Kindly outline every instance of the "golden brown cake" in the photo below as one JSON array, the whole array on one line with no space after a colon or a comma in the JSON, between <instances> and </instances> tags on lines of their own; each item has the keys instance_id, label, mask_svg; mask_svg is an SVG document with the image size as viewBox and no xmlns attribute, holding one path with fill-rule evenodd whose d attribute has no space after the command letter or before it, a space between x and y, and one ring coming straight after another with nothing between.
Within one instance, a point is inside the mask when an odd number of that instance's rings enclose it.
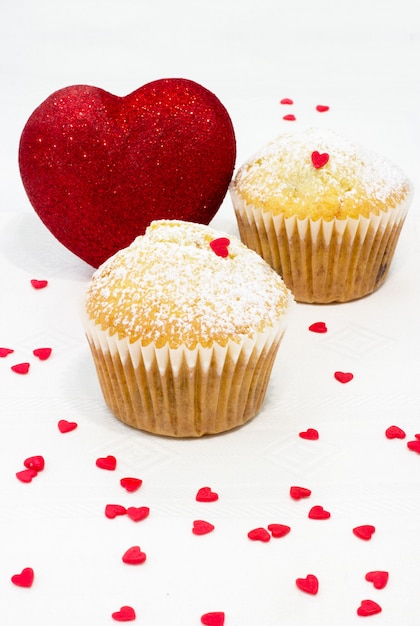
<instances>
[{"instance_id":1,"label":"golden brown cake","mask_svg":"<svg viewBox=\"0 0 420 626\"><path fill-rule=\"evenodd\" d=\"M343 302L362 297L376 290L384 281L388 273L402 226L412 198L412 185L403 172L390 161L365 149L333 131L312 128L304 131L285 134L266 146L239 169L230 187L230 191L242 241L262 256L282 277L298 302L315 303Z\"/></svg>"},{"instance_id":2,"label":"golden brown cake","mask_svg":"<svg viewBox=\"0 0 420 626\"><path fill-rule=\"evenodd\" d=\"M179 221L162 220L151 223L145 234L106 261L94 274L87 288L85 328L105 400L117 418L134 427L154 433L176 437L192 437L221 432L243 424L258 412L264 399L273 363L286 327L287 313L293 298L281 279L258 254L250 250L236 238L203 225Z\"/></svg>"}]
</instances>

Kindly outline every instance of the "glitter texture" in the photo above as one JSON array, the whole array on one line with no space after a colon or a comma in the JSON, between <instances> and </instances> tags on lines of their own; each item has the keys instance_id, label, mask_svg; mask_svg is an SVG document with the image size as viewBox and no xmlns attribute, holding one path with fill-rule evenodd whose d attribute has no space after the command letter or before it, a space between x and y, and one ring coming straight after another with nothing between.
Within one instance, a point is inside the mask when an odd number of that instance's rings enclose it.
<instances>
[{"instance_id":1,"label":"glitter texture","mask_svg":"<svg viewBox=\"0 0 420 626\"><path fill-rule=\"evenodd\" d=\"M53 93L31 115L22 133L19 149L19 164L22 180L31 204L47 227L60 242L95 268L117 251L131 243L135 237L142 234L153 219L179 219L207 224L216 213L225 195L233 173L236 155L235 135L229 115L217 97L199 84L185 79L160 79L147 84L125 97L118 97L98 88L84 85L70 86Z\"/></svg>"}]
</instances>

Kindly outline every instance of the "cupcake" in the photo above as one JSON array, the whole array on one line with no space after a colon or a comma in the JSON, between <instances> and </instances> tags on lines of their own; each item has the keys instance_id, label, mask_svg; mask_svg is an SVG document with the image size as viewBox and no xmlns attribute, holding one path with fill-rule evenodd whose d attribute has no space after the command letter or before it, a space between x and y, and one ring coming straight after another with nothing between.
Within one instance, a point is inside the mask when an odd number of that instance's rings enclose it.
<instances>
[{"instance_id":1,"label":"cupcake","mask_svg":"<svg viewBox=\"0 0 420 626\"><path fill-rule=\"evenodd\" d=\"M203 225L175 220L159 220L151 223L144 235L139 237L128 247L118 252L98 268L88 285L85 303L84 324L105 401L116 417L130 426L153 433L175 437L195 437L225 431L241 425L255 416L262 406L275 357L286 327L289 307L293 299L281 278L262 258L235 238Z\"/></svg>"},{"instance_id":2,"label":"cupcake","mask_svg":"<svg viewBox=\"0 0 420 626\"><path fill-rule=\"evenodd\" d=\"M305 131L285 134L266 146L239 169L229 188L242 241L258 253L280 274L297 301L308 303L344 302L360 298L375 291L386 279L405 217L413 196L411 183L400 169L390 161L365 149L333 131L312 128Z\"/></svg>"}]
</instances>

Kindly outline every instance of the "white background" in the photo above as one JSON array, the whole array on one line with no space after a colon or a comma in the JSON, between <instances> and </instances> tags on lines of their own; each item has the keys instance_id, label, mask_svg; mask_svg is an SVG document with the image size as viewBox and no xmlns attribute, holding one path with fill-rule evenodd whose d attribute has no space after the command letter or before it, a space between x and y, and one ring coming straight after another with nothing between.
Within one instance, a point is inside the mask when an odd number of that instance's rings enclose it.
<instances>
[{"instance_id":1,"label":"white background","mask_svg":"<svg viewBox=\"0 0 420 626\"><path fill-rule=\"evenodd\" d=\"M391 157L420 187L420 24L415 0L292 1L182 1L2 0L0 6L0 346L15 348L15 353L0 361L0 621L8 626L104 625L114 623L110 615L124 604L135 607L138 623L147 626L195 626L206 611L225 611L225 626L298 626L371 624L417 626L420 622L420 456L407 450L406 442L420 432L419 300L420 240L417 196L412 204L388 280L378 293L358 302L335 306L298 306L277 360L264 408L257 418L239 431L197 441L174 441L132 431L115 420L104 406L79 320L80 299L92 270L60 245L41 224L25 196L16 163L20 131L33 110L55 89L82 82L124 96L148 81L168 77L189 77L216 93L231 114L237 138L238 166L265 142L291 127L282 115L296 113L295 127L317 124L333 127ZM103 507L108 503L151 507L150 518L137 524L127 519L106 520ZM249 542L247 531L274 522L292 526L289 536L265 544ZM15 478L26 456L44 455L46 470L27 486ZM129 546L139 544L149 557L144 565L131 568L120 561ZM228 197L213 223L234 234L238 231ZM363 579L366 571L384 568L391 574L387 587L379 592ZM305 595L295 587L295 578L316 574L321 584L317 596ZM29 565L36 573L31 589L14 587L9 578ZM361 600L369 598L381 604L382 613L365 619L355 614ZM218 502L206 505L195 502L196 489L207 484L220 494ZM137 494L125 494L118 482L124 475L139 476L145 482ZM212 534L197 538L190 532L193 519L207 519L217 526ZM374 524L377 532L369 543L356 539L351 528L363 524ZM94 459L113 453L119 461L115 473L98 470ZM308 509L317 503L332 512L330 521L308 520ZM288 496L291 484L311 488L311 499L295 502ZM30 351L46 344L54 349L48 362L36 362ZM405 441L387 439L383 432L395 423L408 433ZM61 436L56 423L63 418L78 422L78 430ZM30 374L22 377L10 371L12 363L31 360ZM354 372L354 380L343 386L332 378L335 370ZM322 320L329 326L325 336L307 332L308 324ZM300 440L298 433L310 427L319 429L319 441ZM37 293L29 284L30 278L48 278L48 288ZM278 103L284 97L294 98L295 106L286 109ZM331 106L329 113L315 113L317 103Z\"/></svg>"}]
</instances>

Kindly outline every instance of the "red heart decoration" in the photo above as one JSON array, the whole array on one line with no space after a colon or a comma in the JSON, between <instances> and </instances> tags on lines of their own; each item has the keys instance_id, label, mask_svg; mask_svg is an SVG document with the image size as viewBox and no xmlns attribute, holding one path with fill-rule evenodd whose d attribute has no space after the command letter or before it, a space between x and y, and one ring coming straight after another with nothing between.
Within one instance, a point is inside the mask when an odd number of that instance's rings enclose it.
<instances>
[{"instance_id":1,"label":"red heart decoration","mask_svg":"<svg viewBox=\"0 0 420 626\"><path fill-rule=\"evenodd\" d=\"M357 610L357 615L362 616L369 616L380 613L382 610L380 606L375 602L371 600L363 600Z\"/></svg>"},{"instance_id":2,"label":"red heart decoration","mask_svg":"<svg viewBox=\"0 0 420 626\"><path fill-rule=\"evenodd\" d=\"M264 528L262 527L258 527L248 532L248 538L252 540L253 541L259 541L266 542L270 541L271 537L270 533Z\"/></svg>"},{"instance_id":3,"label":"red heart decoration","mask_svg":"<svg viewBox=\"0 0 420 626\"><path fill-rule=\"evenodd\" d=\"M212 502L218 500L218 496L219 497L217 493L212 491L210 487L203 487L198 490L198 491L196 495L196 501L203 502Z\"/></svg>"},{"instance_id":4,"label":"red heart decoration","mask_svg":"<svg viewBox=\"0 0 420 626\"><path fill-rule=\"evenodd\" d=\"M24 466L29 469L36 470L34 471L38 472L43 470L45 466L45 462L44 458L40 455L35 455L37 456L28 457L24 462Z\"/></svg>"},{"instance_id":5,"label":"red heart decoration","mask_svg":"<svg viewBox=\"0 0 420 626\"><path fill-rule=\"evenodd\" d=\"M365 540L370 540L376 529L373 525L363 525L353 528L353 533L359 538Z\"/></svg>"},{"instance_id":6,"label":"red heart decoration","mask_svg":"<svg viewBox=\"0 0 420 626\"><path fill-rule=\"evenodd\" d=\"M230 240L224 237L220 237L211 241L209 245L216 255L220 256L224 258L227 258L229 254L228 247L230 244Z\"/></svg>"},{"instance_id":7,"label":"red heart decoration","mask_svg":"<svg viewBox=\"0 0 420 626\"><path fill-rule=\"evenodd\" d=\"M372 582L376 589L383 589L387 584L389 577L389 573L386 571L370 571L365 576L366 581Z\"/></svg>"},{"instance_id":8,"label":"red heart decoration","mask_svg":"<svg viewBox=\"0 0 420 626\"><path fill-rule=\"evenodd\" d=\"M314 151L311 155L311 159L314 167L317 169L319 169L326 165L326 164L329 160L329 154L327 153L319 153L318 151Z\"/></svg>"},{"instance_id":9,"label":"red heart decoration","mask_svg":"<svg viewBox=\"0 0 420 626\"><path fill-rule=\"evenodd\" d=\"M303 487L296 486L292 486L290 489L290 495L293 499L298 500L300 499L309 497L311 494L311 490Z\"/></svg>"},{"instance_id":10,"label":"red heart decoration","mask_svg":"<svg viewBox=\"0 0 420 626\"><path fill-rule=\"evenodd\" d=\"M134 492L138 490L141 486L142 484L142 480L137 478L129 477L125 477L120 480L120 485L128 492Z\"/></svg>"},{"instance_id":11,"label":"red heart decoration","mask_svg":"<svg viewBox=\"0 0 420 626\"><path fill-rule=\"evenodd\" d=\"M107 504L105 508L105 516L110 519L113 519L118 516L124 515L127 513L127 509L124 506L116 504Z\"/></svg>"},{"instance_id":12,"label":"red heart decoration","mask_svg":"<svg viewBox=\"0 0 420 626\"><path fill-rule=\"evenodd\" d=\"M308 517L315 520L329 519L331 516L330 512L326 511L322 506L316 506L312 507L309 512Z\"/></svg>"},{"instance_id":13,"label":"red heart decoration","mask_svg":"<svg viewBox=\"0 0 420 626\"><path fill-rule=\"evenodd\" d=\"M43 280L33 279L30 282L33 287L38 290L41 289L45 288L48 284L48 282L47 280Z\"/></svg>"},{"instance_id":14,"label":"red heart decoration","mask_svg":"<svg viewBox=\"0 0 420 626\"><path fill-rule=\"evenodd\" d=\"M34 350L33 351L34 356L35 356L41 360L47 360L50 356L52 352L52 348L38 348Z\"/></svg>"},{"instance_id":15,"label":"red heart decoration","mask_svg":"<svg viewBox=\"0 0 420 626\"><path fill-rule=\"evenodd\" d=\"M213 531L215 527L214 526L214 525L206 521L202 520L194 520L193 522L193 526L192 530L193 534L198 535L202 535L207 534Z\"/></svg>"},{"instance_id":16,"label":"red heart decoration","mask_svg":"<svg viewBox=\"0 0 420 626\"><path fill-rule=\"evenodd\" d=\"M131 507L127 508L127 515L131 520L136 522L141 521L145 519L149 516L150 511L149 507L143 507Z\"/></svg>"},{"instance_id":17,"label":"red heart decoration","mask_svg":"<svg viewBox=\"0 0 420 626\"><path fill-rule=\"evenodd\" d=\"M20 574L16 574L11 577L11 582L17 586L24 587L28 588L32 586L34 579L34 572L32 568L28 567L25 567Z\"/></svg>"},{"instance_id":18,"label":"red heart decoration","mask_svg":"<svg viewBox=\"0 0 420 626\"><path fill-rule=\"evenodd\" d=\"M280 100L280 104L287 105L293 105L294 103L292 99L288 98L284 98Z\"/></svg>"},{"instance_id":19,"label":"red heart decoration","mask_svg":"<svg viewBox=\"0 0 420 626\"><path fill-rule=\"evenodd\" d=\"M325 323L326 322L317 322L312 324L311 324L308 329L312 332L319 333L326 333L328 329Z\"/></svg>"},{"instance_id":20,"label":"red heart decoration","mask_svg":"<svg viewBox=\"0 0 420 626\"><path fill-rule=\"evenodd\" d=\"M113 455L109 455L106 457L102 457L97 459L96 462L96 466L100 468L101 469L112 471L116 469L117 462L115 457Z\"/></svg>"},{"instance_id":21,"label":"red heart decoration","mask_svg":"<svg viewBox=\"0 0 420 626\"><path fill-rule=\"evenodd\" d=\"M225 621L225 612L212 612L201 615L201 623L206 626L223 626Z\"/></svg>"},{"instance_id":22,"label":"red heart decoration","mask_svg":"<svg viewBox=\"0 0 420 626\"><path fill-rule=\"evenodd\" d=\"M320 112L324 112L328 111L330 107L327 105L317 105L316 108L317 111Z\"/></svg>"},{"instance_id":23,"label":"red heart decoration","mask_svg":"<svg viewBox=\"0 0 420 626\"><path fill-rule=\"evenodd\" d=\"M345 384L352 380L354 377L353 373L337 371L334 374L335 379L340 382Z\"/></svg>"},{"instance_id":24,"label":"red heart decoration","mask_svg":"<svg viewBox=\"0 0 420 626\"><path fill-rule=\"evenodd\" d=\"M415 440L407 442L407 446L409 450L414 451L420 454L420 440L418 439Z\"/></svg>"},{"instance_id":25,"label":"red heart decoration","mask_svg":"<svg viewBox=\"0 0 420 626\"><path fill-rule=\"evenodd\" d=\"M60 242L85 261L96 267L120 249L129 245L155 219L180 219L208 224L222 203L232 176L236 157L236 142L231 120L225 108L214 94L195 82L179 78L169 78L148 83L125 97L118 97L99 88L85 85L77 85L66 87L50 95L31 115L22 132L19 149L19 164L22 181L31 203L45 225Z\"/></svg>"},{"instance_id":26,"label":"red heart decoration","mask_svg":"<svg viewBox=\"0 0 420 626\"><path fill-rule=\"evenodd\" d=\"M67 433L72 431L76 429L78 425L76 422L71 422L64 419L60 419L58 423L58 428L61 433Z\"/></svg>"},{"instance_id":27,"label":"red heart decoration","mask_svg":"<svg viewBox=\"0 0 420 626\"><path fill-rule=\"evenodd\" d=\"M272 523L267 526L267 527L271 534L273 538L280 538L285 536L291 531L291 527L286 525L276 523Z\"/></svg>"},{"instance_id":28,"label":"red heart decoration","mask_svg":"<svg viewBox=\"0 0 420 626\"><path fill-rule=\"evenodd\" d=\"M0 348L0 357L3 358L14 352L14 350L12 349L4 348Z\"/></svg>"},{"instance_id":29,"label":"red heart decoration","mask_svg":"<svg viewBox=\"0 0 420 626\"><path fill-rule=\"evenodd\" d=\"M132 621L136 619L136 614L134 610L131 606L122 606L119 611L112 613L112 618L116 621L123 622Z\"/></svg>"},{"instance_id":30,"label":"red heart decoration","mask_svg":"<svg viewBox=\"0 0 420 626\"><path fill-rule=\"evenodd\" d=\"M282 119L286 121L296 121L296 119L295 115L291 114L284 115Z\"/></svg>"},{"instance_id":31,"label":"red heart decoration","mask_svg":"<svg viewBox=\"0 0 420 626\"><path fill-rule=\"evenodd\" d=\"M123 563L135 565L144 563L147 557L145 553L141 551L140 546L133 546L126 551L122 557Z\"/></svg>"},{"instance_id":32,"label":"red heart decoration","mask_svg":"<svg viewBox=\"0 0 420 626\"><path fill-rule=\"evenodd\" d=\"M25 362L14 365L14 366L11 367L11 370L16 373L21 374L27 374L29 372L30 364L31 363Z\"/></svg>"},{"instance_id":33,"label":"red heart decoration","mask_svg":"<svg viewBox=\"0 0 420 626\"><path fill-rule=\"evenodd\" d=\"M305 431L299 433L299 437L300 437L307 440L315 440L319 439L319 434L317 430L313 428L310 428Z\"/></svg>"},{"instance_id":34,"label":"red heart decoration","mask_svg":"<svg viewBox=\"0 0 420 626\"><path fill-rule=\"evenodd\" d=\"M25 469L27 470L23 470L16 473L16 476L21 482L26 483L30 483L34 477L36 477L38 473L36 470L32 469Z\"/></svg>"},{"instance_id":35,"label":"red heart decoration","mask_svg":"<svg viewBox=\"0 0 420 626\"><path fill-rule=\"evenodd\" d=\"M306 578L300 578L296 579L296 584L299 589L304 592L315 596L318 592L319 584L317 577L309 573Z\"/></svg>"},{"instance_id":36,"label":"red heart decoration","mask_svg":"<svg viewBox=\"0 0 420 626\"><path fill-rule=\"evenodd\" d=\"M397 438L399 439L403 439L406 437L406 433L399 427L394 425L389 427L388 427L385 432L386 437L389 439L393 439Z\"/></svg>"}]
</instances>

